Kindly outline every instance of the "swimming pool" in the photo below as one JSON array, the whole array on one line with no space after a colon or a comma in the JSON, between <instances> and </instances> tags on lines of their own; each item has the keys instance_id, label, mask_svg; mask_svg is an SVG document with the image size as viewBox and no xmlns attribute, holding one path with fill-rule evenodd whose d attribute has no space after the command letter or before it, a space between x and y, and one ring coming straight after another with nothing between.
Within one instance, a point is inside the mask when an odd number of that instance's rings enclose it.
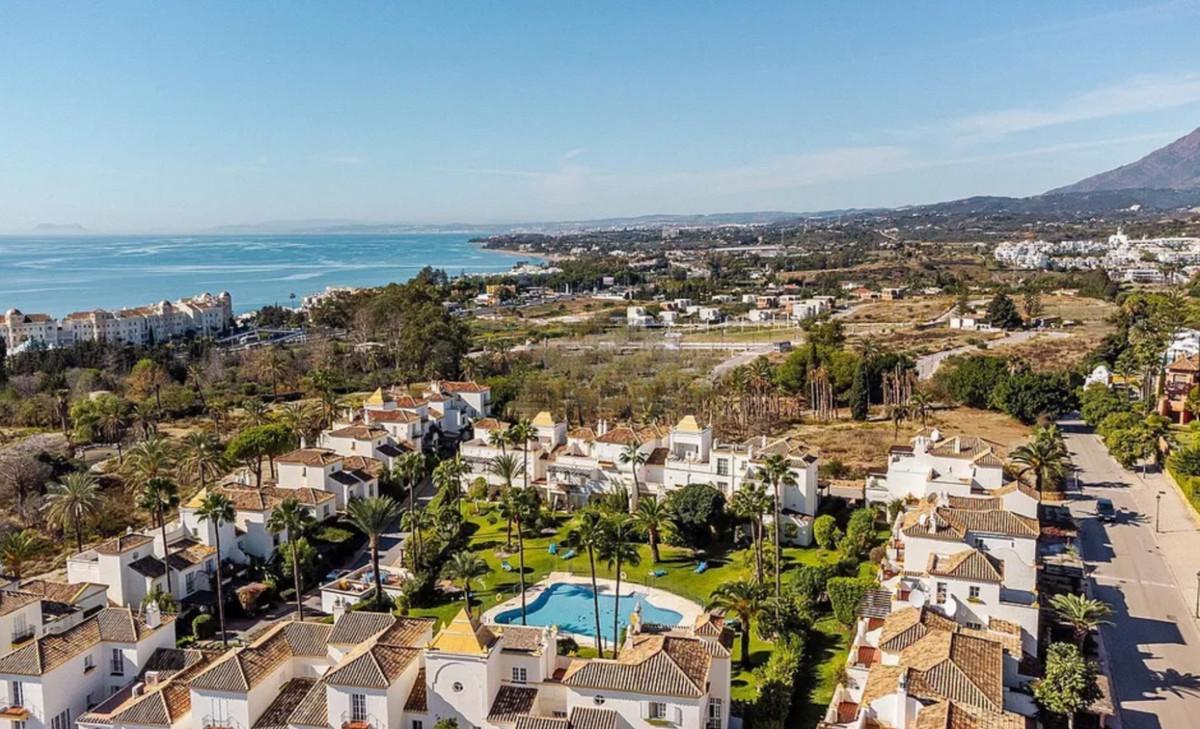
<instances>
[{"instance_id":1,"label":"swimming pool","mask_svg":"<svg viewBox=\"0 0 1200 729\"><path fill-rule=\"evenodd\" d=\"M589 586L566 583L554 583L527 604L526 621L527 625L542 626L557 625L561 631L594 637L595 631L593 592ZM628 626L630 613L640 605L642 622L650 624L677 625L682 621L684 615L676 611L655 606L643 594L623 594L620 600L619 626L622 630ZM601 594L599 598L601 632L611 638L612 623L616 602L612 594ZM499 624L520 624L520 607L499 613L494 619Z\"/></svg>"}]
</instances>

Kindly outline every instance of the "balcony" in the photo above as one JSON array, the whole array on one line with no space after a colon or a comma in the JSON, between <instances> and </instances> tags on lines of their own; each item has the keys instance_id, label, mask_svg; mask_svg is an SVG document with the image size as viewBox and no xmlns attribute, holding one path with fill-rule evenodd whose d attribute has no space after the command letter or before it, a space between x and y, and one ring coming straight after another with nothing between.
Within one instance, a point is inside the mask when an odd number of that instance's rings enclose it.
<instances>
[{"instance_id":1,"label":"balcony","mask_svg":"<svg viewBox=\"0 0 1200 729\"><path fill-rule=\"evenodd\" d=\"M344 712L341 716L341 729L375 729L378 727L386 727L387 725L381 722L374 716L370 714L365 714L358 711L352 711L350 712Z\"/></svg>"},{"instance_id":2,"label":"balcony","mask_svg":"<svg viewBox=\"0 0 1200 729\"><path fill-rule=\"evenodd\" d=\"M13 632L11 641L14 648L34 638L36 634L36 626L30 626Z\"/></svg>"},{"instance_id":3,"label":"balcony","mask_svg":"<svg viewBox=\"0 0 1200 729\"><path fill-rule=\"evenodd\" d=\"M228 717L222 718L216 718L210 715L202 718L202 729L242 729L240 723L233 719Z\"/></svg>"},{"instance_id":4,"label":"balcony","mask_svg":"<svg viewBox=\"0 0 1200 729\"><path fill-rule=\"evenodd\" d=\"M23 706L15 705L10 705L0 709L0 719L4 719L12 721L24 721L28 719L30 715L29 710Z\"/></svg>"}]
</instances>

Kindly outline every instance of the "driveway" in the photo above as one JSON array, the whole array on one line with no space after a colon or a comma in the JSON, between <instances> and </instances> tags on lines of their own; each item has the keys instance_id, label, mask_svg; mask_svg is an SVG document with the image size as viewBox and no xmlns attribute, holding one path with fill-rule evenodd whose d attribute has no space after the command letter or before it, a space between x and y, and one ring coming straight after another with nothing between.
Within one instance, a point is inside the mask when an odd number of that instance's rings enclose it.
<instances>
[{"instance_id":1,"label":"driveway","mask_svg":"<svg viewBox=\"0 0 1200 729\"><path fill-rule=\"evenodd\" d=\"M1195 617L1197 576L1200 565L1200 534L1184 501L1162 475L1152 472L1146 477L1124 470L1111 458L1098 438L1079 421L1060 422L1080 475L1080 490L1074 493L1069 507L1080 523L1081 554L1090 567L1093 595L1110 605L1114 612L1111 625L1102 626L1101 632L1112 676L1114 695L1124 729L1166 729L1200 726L1200 635ZM1101 496L1111 499L1119 515L1114 524L1102 524L1094 518L1095 500Z\"/></svg>"}]
</instances>

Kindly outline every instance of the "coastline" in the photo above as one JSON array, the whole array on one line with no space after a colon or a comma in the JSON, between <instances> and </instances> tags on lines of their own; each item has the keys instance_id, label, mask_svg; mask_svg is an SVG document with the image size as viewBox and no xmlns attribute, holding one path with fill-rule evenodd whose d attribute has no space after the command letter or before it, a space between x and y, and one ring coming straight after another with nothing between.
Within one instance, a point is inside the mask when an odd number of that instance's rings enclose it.
<instances>
[{"instance_id":1,"label":"coastline","mask_svg":"<svg viewBox=\"0 0 1200 729\"><path fill-rule=\"evenodd\" d=\"M481 250L508 255L529 258L533 260L540 260L546 262L561 262L575 259L576 257L569 254L551 253L524 251L516 249L488 247L480 243L478 246Z\"/></svg>"}]
</instances>

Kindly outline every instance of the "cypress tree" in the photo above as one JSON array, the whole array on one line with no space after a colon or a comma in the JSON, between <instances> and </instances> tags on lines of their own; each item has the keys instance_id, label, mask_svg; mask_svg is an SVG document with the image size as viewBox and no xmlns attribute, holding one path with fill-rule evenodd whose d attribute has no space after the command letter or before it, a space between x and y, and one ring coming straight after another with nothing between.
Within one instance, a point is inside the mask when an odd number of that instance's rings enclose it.
<instances>
[{"instance_id":1,"label":"cypress tree","mask_svg":"<svg viewBox=\"0 0 1200 729\"><path fill-rule=\"evenodd\" d=\"M855 368L854 375L848 397L852 417L856 420L866 420L868 416L869 404L869 383L867 362L859 361Z\"/></svg>"}]
</instances>

